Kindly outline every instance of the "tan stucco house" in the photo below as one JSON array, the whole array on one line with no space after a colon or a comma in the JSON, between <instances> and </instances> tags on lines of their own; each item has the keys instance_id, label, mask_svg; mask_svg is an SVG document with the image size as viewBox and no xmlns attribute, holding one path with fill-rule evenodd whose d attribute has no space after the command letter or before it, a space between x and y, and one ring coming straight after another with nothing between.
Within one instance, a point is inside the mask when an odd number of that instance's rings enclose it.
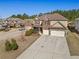
<instances>
[{"instance_id":1,"label":"tan stucco house","mask_svg":"<svg viewBox=\"0 0 79 59\"><path fill-rule=\"evenodd\" d=\"M25 21L25 29L28 30L34 28L32 27L33 23L33 19L24 19Z\"/></svg>"},{"instance_id":2,"label":"tan stucco house","mask_svg":"<svg viewBox=\"0 0 79 59\"><path fill-rule=\"evenodd\" d=\"M52 13L54 14L47 14L40 16L36 17L34 22L34 26L33 24L35 30L39 32L39 34L49 35L58 36L65 36L67 28L67 20L69 19L67 19L63 16L57 13Z\"/></svg>"}]
</instances>

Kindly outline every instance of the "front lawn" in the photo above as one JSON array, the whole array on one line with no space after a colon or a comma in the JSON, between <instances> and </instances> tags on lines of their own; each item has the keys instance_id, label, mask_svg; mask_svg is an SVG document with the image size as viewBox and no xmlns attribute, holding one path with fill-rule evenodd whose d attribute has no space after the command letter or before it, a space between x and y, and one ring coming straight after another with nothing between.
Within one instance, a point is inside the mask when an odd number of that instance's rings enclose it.
<instances>
[{"instance_id":1,"label":"front lawn","mask_svg":"<svg viewBox=\"0 0 79 59\"><path fill-rule=\"evenodd\" d=\"M15 39L17 43L19 46L17 50L6 51L5 48L5 42L7 41L2 41L4 40L0 41L0 59L16 59L17 55L18 56L25 50L35 41L38 40L36 39L40 37L40 35L38 33L34 34L36 33L33 34L29 36L24 36L22 35L16 38ZM10 40L12 39L7 39Z\"/></svg>"},{"instance_id":2,"label":"front lawn","mask_svg":"<svg viewBox=\"0 0 79 59\"><path fill-rule=\"evenodd\" d=\"M69 30L67 37L67 41L69 48L71 56L79 56L79 39L78 34L74 33L76 32L70 32Z\"/></svg>"}]
</instances>

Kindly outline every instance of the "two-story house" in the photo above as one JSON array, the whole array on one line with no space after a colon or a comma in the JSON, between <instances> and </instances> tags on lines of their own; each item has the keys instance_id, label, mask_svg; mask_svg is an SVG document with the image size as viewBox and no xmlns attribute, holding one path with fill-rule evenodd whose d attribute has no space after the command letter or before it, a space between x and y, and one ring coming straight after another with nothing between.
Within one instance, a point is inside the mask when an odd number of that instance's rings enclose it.
<instances>
[{"instance_id":1,"label":"two-story house","mask_svg":"<svg viewBox=\"0 0 79 59\"><path fill-rule=\"evenodd\" d=\"M54 14L47 14L40 16L36 17L34 22L34 26L33 24L35 30L39 32L39 34L47 35L60 36L65 36L67 28L67 20L69 19L67 19L63 16L57 13L52 13Z\"/></svg>"}]
</instances>

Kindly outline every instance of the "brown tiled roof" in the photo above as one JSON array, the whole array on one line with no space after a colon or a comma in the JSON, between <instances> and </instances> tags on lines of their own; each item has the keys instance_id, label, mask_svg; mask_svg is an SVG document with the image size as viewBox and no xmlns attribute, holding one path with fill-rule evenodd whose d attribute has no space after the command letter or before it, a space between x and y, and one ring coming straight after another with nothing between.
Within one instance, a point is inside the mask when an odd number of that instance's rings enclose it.
<instances>
[{"instance_id":1,"label":"brown tiled roof","mask_svg":"<svg viewBox=\"0 0 79 59\"><path fill-rule=\"evenodd\" d=\"M49 14L43 15L37 18L40 20L49 20L58 21L63 20L61 21L67 20L65 17L57 13L53 13L55 14Z\"/></svg>"}]
</instances>

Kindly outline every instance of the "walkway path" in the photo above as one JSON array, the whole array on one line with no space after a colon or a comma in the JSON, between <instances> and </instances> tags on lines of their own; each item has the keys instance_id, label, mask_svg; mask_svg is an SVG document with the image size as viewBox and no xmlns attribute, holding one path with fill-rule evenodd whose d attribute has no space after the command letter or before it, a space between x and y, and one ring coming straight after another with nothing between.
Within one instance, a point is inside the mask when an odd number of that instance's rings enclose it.
<instances>
[{"instance_id":1,"label":"walkway path","mask_svg":"<svg viewBox=\"0 0 79 59\"><path fill-rule=\"evenodd\" d=\"M19 56L18 55L17 59L71 59L70 56L69 50L67 44L65 37L61 37L47 36L44 35L42 36L34 43L27 49Z\"/></svg>"}]
</instances>

